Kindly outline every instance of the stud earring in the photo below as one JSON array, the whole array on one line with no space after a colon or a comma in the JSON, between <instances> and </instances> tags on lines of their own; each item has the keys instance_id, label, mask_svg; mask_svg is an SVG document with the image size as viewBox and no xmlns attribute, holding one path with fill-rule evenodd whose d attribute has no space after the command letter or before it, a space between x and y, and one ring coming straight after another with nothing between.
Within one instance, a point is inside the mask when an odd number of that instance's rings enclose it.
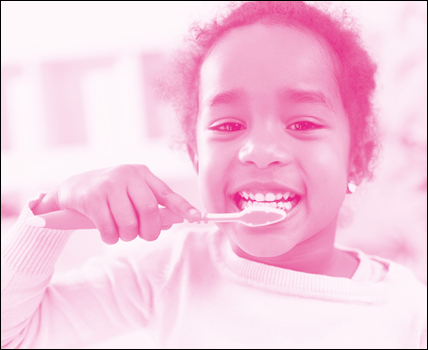
<instances>
[{"instance_id":1,"label":"stud earring","mask_svg":"<svg viewBox=\"0 0 428 350\"><path fill-rule=\"evenodd\" d=\"M357 186L353 180L352 180L348 183L347 188L349 194L350 192L350 194L355 192L357 188Z\"/></svg>"}]
</instances>

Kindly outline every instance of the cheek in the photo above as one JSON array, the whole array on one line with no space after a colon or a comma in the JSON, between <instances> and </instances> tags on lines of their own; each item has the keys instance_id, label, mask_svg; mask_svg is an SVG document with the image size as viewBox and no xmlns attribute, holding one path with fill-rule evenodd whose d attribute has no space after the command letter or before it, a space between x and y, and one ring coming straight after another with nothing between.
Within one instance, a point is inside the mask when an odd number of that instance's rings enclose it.
<instances>
[{"instance_id":1,"label":"cheek","mask_svg":"<svg viewBox=\"0 0 428 350\"><path fill-rule=\"evenodd\" d=\"M214 145L207 140L199 136L198 141L199 171L198 172L198 185L201 198L207 210L212 211L219 209L217 203L223 203L225 171L224 172L225 163L223 158Z\"/></svg>"},{"instance_id":2,"label":"cheek","mask_svg":"<svg viewBox=\"0 0 428 350\"><path fill-rule=\"evenodd\" d=\"M337 181L339 180L343 181L346 177L347 160L341 152L332 152L326 149L320 148L317 151L317 155L312 163L313 168L314 176L313 180L318 183L323 181L327 187L333 187L333 188L338 186Z\"/></svg>"},{"instance_id":3,"label":"cheek","mask_svg":"<svg viewBox=\"0 0 428 350\"><path fill-rule=\"evenodd\" d=\"M309 174L308 193L315 199L317 204L321 201L325 205L335 210L340 207L344 199L346 193L348 160L348 153L349 147L346 143L337 141L318 146L306 165L306 173Z\"/></svg>"}]
</instances>

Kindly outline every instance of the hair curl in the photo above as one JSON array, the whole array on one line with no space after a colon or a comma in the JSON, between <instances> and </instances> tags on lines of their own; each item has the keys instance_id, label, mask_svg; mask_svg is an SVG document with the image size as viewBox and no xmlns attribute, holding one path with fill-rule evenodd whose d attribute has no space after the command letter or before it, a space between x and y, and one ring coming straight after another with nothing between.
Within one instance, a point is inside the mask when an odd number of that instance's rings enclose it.
<instances>
[{"instance_id":1,"label":"hair curl","mask_svg":"<svg viewBox=\"0 0 428 350\"><path fill-rule=\"evenodd\" d=\"M324 38L339 63L334 73L337 81L344 108L350 121L351 133L351 155L359 176L370 180L373 176L373 167L380 149L378 126L372 99L376 87L375 76L377 65L370 57L361 39L358 25L345 9L335 13L329 3L310 5L301 1L250 1L246 2L231 2L224 8L207 24L193 23L180 48L174 52L158 86L161 90L163 99L172 106L177 116L182 133L176 140L178 144L186 146L193 161L196 148L195 128L198 111L199 73L204 59L217 40L225 33L233 28L252 24L259 22L281 24L311 31L314 36Z\"/></svg>"}]
</instances>

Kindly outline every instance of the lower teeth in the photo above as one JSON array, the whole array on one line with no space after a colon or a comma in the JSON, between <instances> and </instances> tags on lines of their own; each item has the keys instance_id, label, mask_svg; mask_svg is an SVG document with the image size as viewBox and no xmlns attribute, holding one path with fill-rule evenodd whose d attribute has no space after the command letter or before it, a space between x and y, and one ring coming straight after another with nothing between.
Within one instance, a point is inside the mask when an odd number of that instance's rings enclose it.
<instances>
[{"instance_id":1,"label":"lower teeth","mask_svg":"<svg viewBox=\"0 0 428 350\"><path fill-rule=\"evenodd\" d=\"M244 210L245 208L254 206L259 207L271 207L284 210L290 210L293 206L290 201L282 202L259 202L253 201L255 202L241 200L239 203L238 208L239 206L240 210Z\"/></svg>"}]
</instances>

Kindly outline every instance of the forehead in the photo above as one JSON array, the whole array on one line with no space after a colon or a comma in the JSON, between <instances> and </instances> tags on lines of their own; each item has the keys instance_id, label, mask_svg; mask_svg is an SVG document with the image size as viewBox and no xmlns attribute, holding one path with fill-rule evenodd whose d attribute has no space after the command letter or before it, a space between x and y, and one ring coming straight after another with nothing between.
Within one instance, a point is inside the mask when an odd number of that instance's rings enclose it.
<instances>
[{"instance_id":1,"label":"forehead","mask_svg":"<svg viewBox=\"0 0 428 350\"><path fill-rule=\"evenodd\" d=\"M292 90L317 92L325 96L329 100L337 100L339 96L336 81L333 73L335 69L334 62L327 46L310 34L293 27L277 26L269 26L262 24L254 24L233 29L220 38L206 58L201 67L200 76L200 89L199 98L202 107L211 103L213 96L229 91L239 91L251 100L256 98L267 103L275 96L282 91Z\"/></svg>"}]
</instances>

